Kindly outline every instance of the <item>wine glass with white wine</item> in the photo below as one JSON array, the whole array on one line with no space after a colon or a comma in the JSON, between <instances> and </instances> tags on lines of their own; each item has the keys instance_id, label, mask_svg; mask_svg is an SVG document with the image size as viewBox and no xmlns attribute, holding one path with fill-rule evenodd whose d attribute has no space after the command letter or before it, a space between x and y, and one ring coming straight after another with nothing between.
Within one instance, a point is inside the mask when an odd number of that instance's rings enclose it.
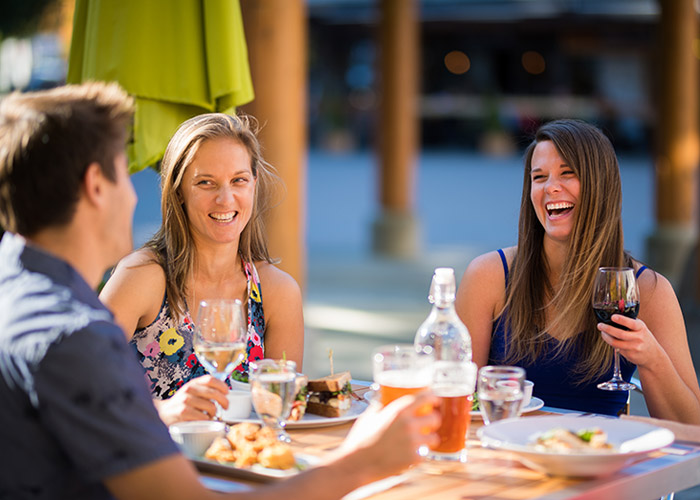
<instances>
[{"instance_id":1,"label":"wine glass with white wine","mask_svg":"<svg viewBox=\"0 0 700 500\"><path fill-rule=\"evenodd\" d=\"M244 359L246 347L246 319L244 315L241 301L228 299L201 300L193 336L193 348L198 359L211 375L224 382L234 370ZM221 409L217 403L217 412L215 419L220 420Z\"/></svg>"}]
</instances>

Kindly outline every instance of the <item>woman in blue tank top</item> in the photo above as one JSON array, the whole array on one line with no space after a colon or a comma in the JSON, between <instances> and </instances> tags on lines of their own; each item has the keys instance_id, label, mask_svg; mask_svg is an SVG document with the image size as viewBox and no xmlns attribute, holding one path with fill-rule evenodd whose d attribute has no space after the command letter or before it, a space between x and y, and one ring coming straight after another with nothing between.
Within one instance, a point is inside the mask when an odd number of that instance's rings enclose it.
<instances>
[{"instance_id":1,"label":"woman in blue tank top","mask_svg":"<svg viewBox=\"0 0 700 500\"><path fill-rule=\"evenodd\" d=\"M474 361L480 366L488 364L509 364L525 367L528 379L534 382L534 394L551 406L582 411L616 415L624 408L629 393L602 391L596 385L611 378L613 347L621 350L623 378L629 381L636 367L650 414L655 417L700 424L700 391L689 351L683 317L675 294L667 279L642 265L624 251L621 215L621 188L618 163L612 144L598 128L577 120L559 120L543 125L526 151L523 191L520 212L518 245L479 256L470 263L461 281L457 296L457 311L472 335ZM595 273L600 266L628 266L635 269L640 293L640 310L637 320L615 314L612 319L629 331L597 322L590 304Z\"/></svg>"}]
</instances>

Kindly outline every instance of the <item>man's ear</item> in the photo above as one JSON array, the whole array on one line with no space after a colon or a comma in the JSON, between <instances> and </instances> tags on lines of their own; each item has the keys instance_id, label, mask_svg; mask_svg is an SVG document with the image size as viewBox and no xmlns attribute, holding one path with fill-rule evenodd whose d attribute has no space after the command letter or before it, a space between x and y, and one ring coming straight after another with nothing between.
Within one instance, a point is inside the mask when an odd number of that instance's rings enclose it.
<instances>
[{"instance_id":1,"label":"man's ear","mask_svg":"<svg viewBox=\"0 0 700 500\"><path fill-rule=\"evenodd\" d=\"M105 187L105 183L107 180L104 175L100 166L97 162L92 162L87 168L83 177L82 187L84 197L86 201L92 204L102 206L104 203L104 197L106 192Z\"/></svg>"}]
</instances>

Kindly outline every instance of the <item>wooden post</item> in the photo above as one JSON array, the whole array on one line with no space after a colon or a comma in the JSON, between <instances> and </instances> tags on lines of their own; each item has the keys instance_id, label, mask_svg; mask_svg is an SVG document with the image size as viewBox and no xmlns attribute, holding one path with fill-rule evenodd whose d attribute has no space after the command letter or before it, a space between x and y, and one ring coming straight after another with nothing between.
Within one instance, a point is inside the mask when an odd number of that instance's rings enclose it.
<instances>
[{"instance_id":1,"label":"wooden post","mask_svg":"<svg viewBox=\"0 0 700 500\"><path fill-rule=\"evenodd\" d=\"M260 135L264 158L275 167L283 180L286 188L281 203L271 211L266 221L272 255L281 259L279 267L294 277L303 290L306 270L305 225L307 124L306 119L306 95L307 73L306 47L307 41L306 8L304 0L241 0L242 10L255 98L253 102L241 109L257 118L262 128Z\"/></svg>"},{"instance_id":2,"label":"wooden post","mask_svg":"<svg viewBox=\"0 0 700 500\"><path fill-rule=\"evenodd\" d=\"M697 69L698 61L692 49L696 42L698 17L692 0L660 0L661 11L660 26L660 55L655 72L659 76L657 101L658 105L658 119L655 163L656 173L656 205L657 228L648 241L648 261L654 268L668 277L674 285L679 286L688 260L697 239L697 228L698 162L700 158L700 144L698 138L698 82Z\"/></svg>"},{"instance_id":3,"label":"wooden post","mask_svg":"<svg viewBox=\"0 0 700 500\"><path fill-rule=\"evenodd\" d=\"M373 244L375 252L395 257L409 258L417 256L419 243L418 224L413 214L416 168L415 163L418 145L418 13L416 0L380 0L381 18L379 28L381 90L380 95L380 192L381 212L373 226Z\"/></svg>"}]
</instances>

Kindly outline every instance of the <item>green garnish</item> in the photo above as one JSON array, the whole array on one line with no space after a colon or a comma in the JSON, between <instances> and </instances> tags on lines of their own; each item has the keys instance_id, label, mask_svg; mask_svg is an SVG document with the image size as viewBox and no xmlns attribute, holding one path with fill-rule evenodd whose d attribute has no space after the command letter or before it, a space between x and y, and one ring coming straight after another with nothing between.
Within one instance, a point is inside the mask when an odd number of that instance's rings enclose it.
<instances>
[{"instance_id":1,"label":"green garnish","mask_svg":"<svg viewBox=\"0 0 700 500\"><path fill-rule=\"evenodd\" d=\"M230 377L237 381L244 383L249 383L248 372L233 371Z\"/></svg>"},{"instance_id":2,"label":"green garnish","mask_svg":"<svg viewBox=\"0 0 700 500\"><path fill-rule=\"evenodd\" d=\"M591 441L593 437L596 433L596 431L592 429L582 429L577 432L577 436L582 440L586 442L591 442Z\"/></svg>"},{"instance_id":3,"label":"green garnish","mask_svg":"<svg viewBox=\"0 0 700 500\"><path fill-rule=\"evenodd\" d=\"M477 393L474 393L473 396L473 400L472 407L471 411L475 411L473 412L479 411L479 402Z\"/></svg>"}]
</instances>

